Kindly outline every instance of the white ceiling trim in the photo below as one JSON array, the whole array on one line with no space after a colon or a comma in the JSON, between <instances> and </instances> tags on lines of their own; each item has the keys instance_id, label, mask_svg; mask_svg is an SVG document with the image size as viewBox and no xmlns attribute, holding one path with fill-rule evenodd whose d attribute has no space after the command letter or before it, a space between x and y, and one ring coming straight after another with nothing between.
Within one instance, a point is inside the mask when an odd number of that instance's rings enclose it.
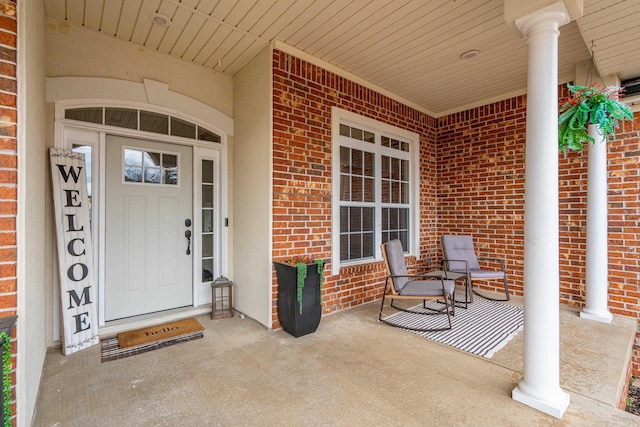
<instances>
[{"instance_id":1,"label":"white ceiling trim","mask_svg":"<svg viewBox=\"0 0 640 427\"><path fill-rule=\"evenodd\" d=\"M485 99L474 103L466 104L450 110L444 111L433 117L437 118L483 106L509 99L526 94L527 92L526 88L523 89L501 94L497 96ZM559 77L558 82L559 85L565 83L575 81L575 73L570 73Z\"/></svg>"},{"instance_id":2,"label":"white ceiling trim","mask_svg":"<svg viewBox=\"0 0 640 427\"><path fill-rule=\"evenodd\" d=\"M501 94L494 97L488 98L472 103L463 105L453 109L444 111L437 114L399 96L358 76L348 72L309 54L293 47L279 40L275 40L272 44L274 48L290 54L296 57L323 68L329 71L376 91L395 100L437 119L449 115L501 101L526 94L526 88L519 90ZM559 84L573 81L575 75L573 73L559 77Z\"/></svg>"},{"instance_id":3,"label":"white ceiling trim","mask_svg":"<svg viewBox=\"0 0 640 427\"><path fill-rule=\"evenodd\" d=\"M526 94L526 89L514 91L506 94L501 94L498 96L484 100L472 103L453 109L440 113L436 118L444 117L453 114L465 111L495 103L501 101L509 99Z\"/></svg>"},{"instance_id":4,"label":"white ceiling trim","mask_svg":"<svg viewBox=\"0 0 640 427\"><path fill-rule=\"evenodd\" d=\"M274 40L272 44L273 48L290 54L298 58L313 64L319 66L328 71L341 76L361 85L380 93L381 94L402 103L428 115L432 117L437 117L435 113L420 106L368 81L360 77L320 59L278 40Z\"/></svg>"}]
</instances>

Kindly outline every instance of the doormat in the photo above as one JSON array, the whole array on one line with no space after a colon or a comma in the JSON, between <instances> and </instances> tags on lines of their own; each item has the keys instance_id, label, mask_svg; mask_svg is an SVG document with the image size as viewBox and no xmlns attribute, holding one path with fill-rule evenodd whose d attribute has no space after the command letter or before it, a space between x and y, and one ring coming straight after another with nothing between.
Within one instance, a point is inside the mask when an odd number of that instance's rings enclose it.
<instances>
[{"instance_id":1,"label":"doormat","mask_svg":"<svg viewBox=\"0 0 640 427\"><path fill-rule=\"evenodd\" d=\"M455 315L451 319L453 329L439 332L426 332L407 330L407 331L428 339L442 343L486 358L490 358L503 347L522 330L524 321L522 308L481 298L475 298L473 303L469 304L468 309L455 309ZM389 316L398 327L433 328L448 326L447 315L424 315L400 312ZM429 301L426 306L435 309L442 309L442 304L435 301ZM412 307L412 311L425 311L421 305Z\"/></svg>"},{"instance_id":2,"label":"doormat","mask_svg":"<svg viewBox=\"0 0 640 427\"><path fill-rule=\"evenodd\" d=\"M170 346L177 343L202 338L203 336L204 327L194 318L182 320L149 327L127 332L121 333L114 337L101 340L101 360L104 362L127 357L164 347Z\"/></svg>"}]
</instances>

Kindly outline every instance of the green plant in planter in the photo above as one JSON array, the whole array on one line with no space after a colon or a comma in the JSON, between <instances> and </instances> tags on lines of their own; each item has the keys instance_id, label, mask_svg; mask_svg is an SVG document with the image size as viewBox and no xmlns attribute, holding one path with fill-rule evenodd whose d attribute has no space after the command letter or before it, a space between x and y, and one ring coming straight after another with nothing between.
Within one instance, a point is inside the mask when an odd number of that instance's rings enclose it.
<instances>
[{"instance_id":1,"label":"green plant in planter","mask_svg":"<svg viewBox=\"0 0 640 427\"><path fill-rule=\"evenodd\" d=\"M312 263L308 260L291 260L284 263L296 266L297 274L297 293L297 300L299 308L299 313L302 314L302 291L304 287L304 283L307 275L307 264ZM316 259L315 262L320 280L320 302L322 305L322 289L324 278L324 263L322 259Z\"/></svg>"},{"instance_id":2,"label":"green plant in planter","mask_svg":"<svg viewBox=\"0 0 640 427\"><path fill-rule=\"evenodd\" d=\"M633 113L627 105L619 101L623 89L613 88L602 85L581 86L568 84L567 86L572 95L561 107L558 121L559 129L559 149L563 151L569 150L582 151L585 142L595 143L595 139L588 134L587 125L592 124L597 125L605 140L611 135L615 141L615 129L619 127L619 120L633 119Z\"/></svg>"},{"instance_id":3,"label":"green plant in planter","mask_svg":"<svg viewBox=\"0 0 640 427\"><path fill-rule=\"evenodd\" d=\"M5 418L3 421L3 426L13 426L11 418L12 417L11 402L12 395L11 388L12 385L10 376L11 368L11 351L10 336L4 332L0 332L0 340L3 344L2 365L2 379L4 399L3 398L4 408L4 414Z\"/></svg>"}]
</instances>

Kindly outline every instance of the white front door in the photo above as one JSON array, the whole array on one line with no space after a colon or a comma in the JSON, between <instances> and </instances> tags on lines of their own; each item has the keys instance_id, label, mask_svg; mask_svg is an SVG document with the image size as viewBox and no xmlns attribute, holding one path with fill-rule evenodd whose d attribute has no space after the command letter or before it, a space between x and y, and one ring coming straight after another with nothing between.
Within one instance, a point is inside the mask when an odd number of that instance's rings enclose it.
<instances>
[{"instance_id":1,"label":"white front door","mask_svg":"<svg viewBox=\"0 0 640 427\"><path fill-rule=\"evenodd\" d=\"M112 320L186 306L193 305L192 260L192 248L184 232L192 233L192 147L117 136L106 135L105 242L105 321Z\"/></svg>"}]
</instances>

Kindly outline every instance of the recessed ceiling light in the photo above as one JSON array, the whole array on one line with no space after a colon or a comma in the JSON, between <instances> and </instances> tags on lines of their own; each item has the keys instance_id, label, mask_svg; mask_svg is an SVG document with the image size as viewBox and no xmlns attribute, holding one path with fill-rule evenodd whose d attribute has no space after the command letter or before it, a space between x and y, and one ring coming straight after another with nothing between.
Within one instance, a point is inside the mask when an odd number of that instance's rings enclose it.
<instances>
[{"instance_id":1,"label":"recessed ceiling light","mask_svg":"<svg viewBox=\"0 0 640 427\"><path fill-rule=\"evenodd\" d=\"M463 53L460 56L461 59L471 59L476 57L480 52L479 50L475 49L474 50L470 50Z\"/></svg>"},{"instance_id":2,"label":"recessed ceiling light","mask_svg":"<svg viewBox=\"0 0 640 427\"><path fill-rule=\"evenodd\" d=\"M171 23L171 19L167 16L163 14L156 12L152 13L151 13L149 17L152 22L157 25L165 27L170 25Z\"/></svg>"}]
</instances>

